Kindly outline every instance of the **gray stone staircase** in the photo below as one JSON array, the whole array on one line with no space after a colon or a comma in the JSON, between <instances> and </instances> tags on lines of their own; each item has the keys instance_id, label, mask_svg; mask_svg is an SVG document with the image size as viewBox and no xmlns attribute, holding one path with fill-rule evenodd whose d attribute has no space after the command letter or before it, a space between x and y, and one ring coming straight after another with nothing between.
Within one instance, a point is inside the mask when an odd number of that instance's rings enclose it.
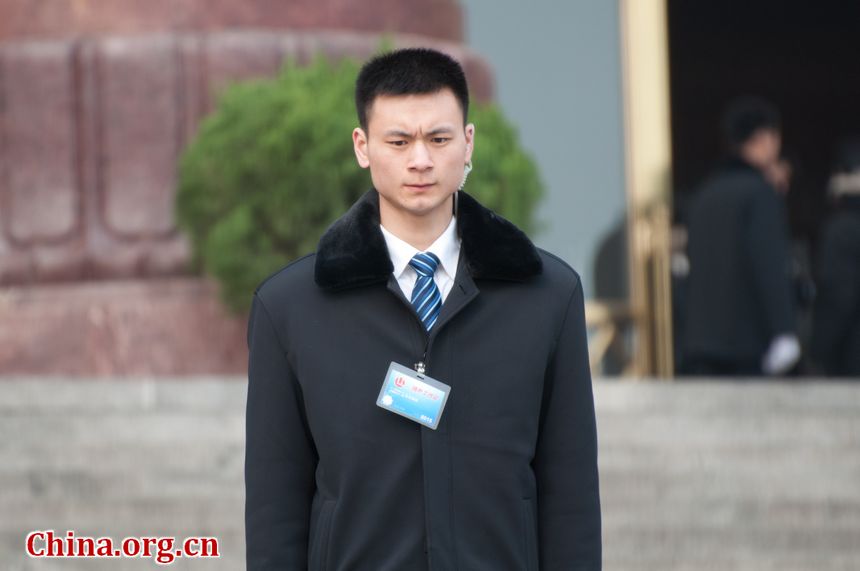
<instances>
[{"instance_id":1,"label":"gray stone staircase","mask_svg":"<svg viewBox=\"0 0 860 571\"><path fill-rule=\"evenodd\" d=\"M49 570L158 569L152 559L31 559L25 554L24 541L27 531L51 529L60 535L71 529L79 536L111 536L116 542L125 537L194 536L218 536L221 557L217 559L177 559L168 569L244 570L243 485L245 383L241 379L137 380L85 381L73 379L41 380L0 381L0 563L0 571Z\"/></svg>"},{"instance_id":2,"label":"gray stone staircase","mask_svg":"<svg viewBox=\"0 0 860 571\"><path fill-rule=\"evenodd\" d=\"M662 382L599 380L594 383L598 416L604 531L605 570L788 570L807 571L860 569L860 383L798 382ZM242 378L219 378L107 380L0 378L0 571L59 570L129 570L158 568L151 559L78 560L32 559L25 554L24 537L29 530L44 529L120 539L129 536L218 536L220 559L178 559L166 569L244 570L242 469L245 384Z\"/></svg>"},{"instance_id":3,"label":"gray stone staircase","mask_svg":"<svg viewBox=\"0 0 860 571\"><path fill-rule=\"evenodd\" d=\"M605 570L690 570L811 571L860 569L860 383L786 382L678 382L671 383L599 382L596 391L604 528Z\"/></svg>"}]
</instances>

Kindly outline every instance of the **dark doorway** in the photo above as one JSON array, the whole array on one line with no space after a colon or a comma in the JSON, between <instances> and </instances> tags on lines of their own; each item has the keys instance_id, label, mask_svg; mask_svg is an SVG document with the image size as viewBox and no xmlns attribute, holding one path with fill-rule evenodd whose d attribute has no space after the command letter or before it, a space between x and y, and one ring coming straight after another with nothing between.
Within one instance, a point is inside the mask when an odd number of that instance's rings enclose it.
<instances>
[{"instance_id":1,"label":"dark doorway","mask_svg":"<svg viewBox=\"0 0 860 571\"><path fill-rule=\"evenodd\" d=\"M831 0L818 3L780 0L697 2L686 0L668 0L672 135L676 220L683 222L685 206L690 192L722 156L718 121L727 102L736 96L750 94L766 97L780 108L783 121L784 154L792 162L793 176L787 199L792 236L812 248L826 210L826 187L836 143L843 137L860 134L860 2Z\"/></svg>"}]
</instances>

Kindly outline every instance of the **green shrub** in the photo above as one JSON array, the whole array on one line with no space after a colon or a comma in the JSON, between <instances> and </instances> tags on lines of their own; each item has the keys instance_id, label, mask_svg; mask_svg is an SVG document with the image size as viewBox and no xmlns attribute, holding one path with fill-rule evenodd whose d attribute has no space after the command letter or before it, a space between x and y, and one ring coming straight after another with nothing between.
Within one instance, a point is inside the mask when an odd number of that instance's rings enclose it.
<instances>
[{"instance_id":1,"label":"green shrub","mask_svg":"<svg viewBox=\"0 0 860 571\"><path fill-rule=\"evenodd\" d=\"M289 62L276 78L237 83L223 92L216 112L203 121L196 137L180 159L177 205L178 222L191 239L195 266L214 276L220 283L222 297L229 307L240 312L248 308L253 290L265 277L295 258L313 251L323 231L371 186L369 173L358 167L353 154L351 131L357 124L353 101L353 88L359 65L350 59L335 64L319 59L304 68ZM535 165L520 147L516 133L495 105L473 105L469 119L476 124L475 166L465 189L477 199L527 231L533 229L533 211L543 189Z\"/></svg>"}]
</instances>

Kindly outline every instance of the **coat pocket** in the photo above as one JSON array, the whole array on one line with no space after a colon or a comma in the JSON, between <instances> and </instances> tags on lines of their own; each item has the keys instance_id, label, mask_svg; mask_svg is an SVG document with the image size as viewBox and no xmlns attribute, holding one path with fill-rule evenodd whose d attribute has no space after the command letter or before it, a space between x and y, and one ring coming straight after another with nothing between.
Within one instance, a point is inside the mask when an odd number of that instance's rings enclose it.
<instances>
[{"instance_id":1,"label":"coat pocket","mask_svg":"<svg viewBox=\"0 0 860 571\"><path fill-rule=\"evenodd\" d=\"M537 515L535 499L523 499L522 504L523 524L525 552L525 557L527 564L526 571L539 571L539 558L537 532Z\"/></svg>"},{"instance_id":2,"label":"coat pocket","mask_svg":"<svg viewBox=\"0 0 860 571\"><path fill-rule=\"evenodd\" d=\"M312 571L325 571L327 567L329 537L331 528L332 516L336 502L333 500L325 500L322 505L313 533L308 567Z\"/></svg>"}]
</instances>

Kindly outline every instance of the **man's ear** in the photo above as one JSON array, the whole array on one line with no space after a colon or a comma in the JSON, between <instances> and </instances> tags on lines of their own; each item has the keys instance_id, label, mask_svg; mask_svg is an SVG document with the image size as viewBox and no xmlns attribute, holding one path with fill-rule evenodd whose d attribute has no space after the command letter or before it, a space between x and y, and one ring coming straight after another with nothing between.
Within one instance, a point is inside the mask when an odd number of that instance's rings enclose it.
<instances>
[{"instance_id":1,"label":"man's ear","mask_svg":"<svg viewBox=\"0 0 860 571\"><path fill-rule=\"evenodd\" d=\"M467 163L471 161L472 155L474 148L475 127L473 123L468 123L465 128L466 150L465 162Z\"/></svg>"},{"instance_id":2,"label":"man's ear","mask_svg":"<svg viewBox=\"0 0 860 571\"><path fill-rule=\"evenodd\" d=\"M366 134L363 129L358 127L353 130L352 135L355 155L358 163L361 168L368 168L370 164L368 154L368 143Z\"/></svg>"}]
</instances>

